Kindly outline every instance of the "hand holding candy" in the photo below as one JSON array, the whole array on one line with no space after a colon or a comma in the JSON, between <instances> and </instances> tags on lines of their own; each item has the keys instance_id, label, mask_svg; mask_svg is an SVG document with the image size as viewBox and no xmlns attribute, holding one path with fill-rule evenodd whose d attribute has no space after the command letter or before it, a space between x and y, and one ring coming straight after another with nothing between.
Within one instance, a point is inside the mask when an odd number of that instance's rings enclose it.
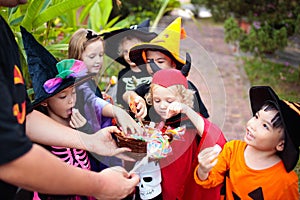
<instances>
[{"instance_id":1,"label":"hand holding candy","mask_svg":"<svg viewBox=\"0 0 300 200\"><path fill-rule=\"evenodd\" d=\"M72 111L71 119L70 122L69 121L71 127L77 129L83 127L87 122L87 121L81 114L78 110L78 109L73 108Z\"/></svg>"},{"instance_id":2,"label":"hand holding candy","mask_svg":"<svg viewBox=\"0 0 300 200\"><path fill-rule=\"evenodd\" d=\"M176 101L173 102L168 106L167 111L167 117L169 118L176 115L180 113L185 113L186 111L186 105Z\"/></svg>"},{"instance_id":3,"label":"hand holding candy","mask_svg":"<svg viewBox=\"0 0 300 200\"><path fill-rule=\"evenodd\" d=\"M141 97L137 95L135 97L131 96L130 97L129 102L129 106L131 110L135 115L136 118L138 119L145 118L145 117L147 114L147 109L145 100Z\"/></svg>"},{"instance_id":4,"label":"hand holding candy","mask_svg":"<svg viewBox=\"0 0 300 200\"><path fill-rule=\"evenodd\" d=\"M218 144L217 144L212 147L209 147L204 149L198 154L198 158L199 166L197 171L198 177L202 180L203 180L207 179L208 175L211 170L217 163L217 158L222 149Z\"/></svg>"}]
</instances>

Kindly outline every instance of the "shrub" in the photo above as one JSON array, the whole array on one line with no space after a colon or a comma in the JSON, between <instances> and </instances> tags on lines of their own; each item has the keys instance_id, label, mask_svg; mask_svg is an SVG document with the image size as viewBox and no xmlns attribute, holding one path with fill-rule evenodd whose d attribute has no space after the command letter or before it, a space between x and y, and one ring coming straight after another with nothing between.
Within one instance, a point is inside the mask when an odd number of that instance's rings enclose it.
<instances>
[{"instance_id":1,"label":"shrub","mask_svg":"<svg viewBox=\"0 0 300 200\"><path fill-rule=\"evenodd\" d=\"M215 21L225 20L225 41L229 43L238 43L242 51L253 53L258 56L263 57L265 53L274 53L277 49L282 49L287 46L289 37L300 33L300 1L298 0L285 1L281 0L268 0L262 1L256 0L252 1L248 0L243 1L237 0L192 0L192 2L206 6L212 13ZM242 22L248 23L249 27L245 30Z\"/></svg>"}]
</instances>

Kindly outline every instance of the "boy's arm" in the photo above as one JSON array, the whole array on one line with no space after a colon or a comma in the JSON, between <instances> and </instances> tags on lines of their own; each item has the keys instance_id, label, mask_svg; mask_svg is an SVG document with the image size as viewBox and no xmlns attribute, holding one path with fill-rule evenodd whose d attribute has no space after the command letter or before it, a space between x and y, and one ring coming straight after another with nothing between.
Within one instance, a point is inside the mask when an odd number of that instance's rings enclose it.
<instances>
[{"instance_id":1,"label":"boy's arm","mask_svg":"<svg viewBox=\"0 0 300 200\"><path fill-rule=\"evenodd\" d=\"M0 165L0 179L11 184L16 185L25 189L32 190L44 193L59 194L74 194L90 196L94 196L100 199L105 199L109 197L113 199L120 199L132 192L139 180L139 178L134 175L130 178L127 172L121 168L115 169L109 168L101 173L97 173L69 165L65 163L38 145L33 145L33 147L26 153L22 156L6 164Z\"/></svg>"}]
</instances>

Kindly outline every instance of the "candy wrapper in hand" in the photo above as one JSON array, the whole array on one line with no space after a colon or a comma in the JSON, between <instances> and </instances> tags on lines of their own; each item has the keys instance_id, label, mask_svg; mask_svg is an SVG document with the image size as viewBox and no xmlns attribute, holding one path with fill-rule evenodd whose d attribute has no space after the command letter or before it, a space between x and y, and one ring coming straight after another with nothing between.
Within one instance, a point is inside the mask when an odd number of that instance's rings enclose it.
<instances>
[{"instance_id":1,"label":"candy wrapper in hand","mask_svg":"<svg viewBox=\"0 0 300 200\"><path fill-rule=\"evenodd\" d=\"M130 96L130 100L129 105L131 111L135 114L137 114L137 110L135 101L134 97Z\"/></svg>"},{"instance_id":2,"label":"candy wrapper in hand","mask_svg":"<svg viewBox=\"0 0 300 200\"><path fill-rule=\"evenodd\" d=\"M179 127L172 129L174 128L168 127L167 128L165 132L166 133L171 133L173 135L173 139L176 140L184 141L184 137L183 137L185 133L186 129L186 125L184 125Z\"/></svg>"}]
</instances>

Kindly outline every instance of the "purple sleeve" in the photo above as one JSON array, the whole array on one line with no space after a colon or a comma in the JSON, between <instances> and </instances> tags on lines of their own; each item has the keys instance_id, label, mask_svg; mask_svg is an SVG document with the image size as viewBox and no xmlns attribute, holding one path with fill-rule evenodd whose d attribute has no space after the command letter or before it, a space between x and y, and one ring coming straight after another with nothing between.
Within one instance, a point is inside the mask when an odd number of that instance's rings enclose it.
<instances>
[{"instance_id":1,"label":"purple sleeve","mask_svg":"<svg viewBox=\"0 0 300 200\"><path fill-rule=\"evenodd\" d=\"M94 131L98 131L100 129L111 125L111 121L112 119L108 117L104 117L102 114L102 110L105 106L109 104L110 103L102 99L95 95L95 92L89 87L88 83L85 83L78 87L78 88L84 96L79 98L83 98L84 106L84 115Z\"/></svg>"}]
</instances>

